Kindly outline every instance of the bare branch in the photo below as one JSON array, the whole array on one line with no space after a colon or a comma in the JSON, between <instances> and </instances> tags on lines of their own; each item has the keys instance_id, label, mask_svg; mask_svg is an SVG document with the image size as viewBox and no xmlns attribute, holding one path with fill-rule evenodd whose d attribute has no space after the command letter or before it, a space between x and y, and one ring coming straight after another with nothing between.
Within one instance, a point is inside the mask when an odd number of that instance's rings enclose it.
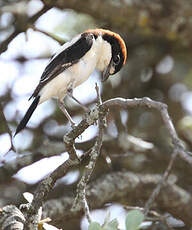
<instances>
[{"instance_id":1,"label":"bare branch","mask_svg":"<svg viewBox=\"0 0 192 230\"><path fill-rule=\"evenodd\" d=\"M179 153L175 151L172 155L170 161L166 170L165 171L163 176L161 180L158 184L156 188L154 190L152 194L149 198L145 205L144 211L144 215L147 216L150 209L157 196L158 196L160 191L162 187L165 183L167 180L173 165L175 159L178 154Z\"/></svg>"},{"instance_id":2,"label":"bare branch","mask_svg":"<svg viewBox=\"0 0 192 230\"><path fill-rule=\"evenodd\" d=\"M65 135L63 139L65 144L66 150L69 154L69 159L60 166L44 180L40 184L36 192L35 192L33 201L29 210L29 213L25 227L25 229L33 229L28 227L30 226L30 223L34 223L36 213L47 195L53 187L57 179L58 179L65 175L70 168L76 165L80 164L81 160L77 157L76 150L74 144L76 138L84 132L89 126L93 124L98 120L100 120L100 126L102 121L106 114L108 108L110 108L114 106L118 106L127 108L131 107L144 106L155 109L159 111L163 119L165 125L172 139L174 146L174 153L167 169L161 182L156 189L150 199L146 205L146 214L148 211L155 198L159 192L169 173L176 155L178 154L190 164L192 163L192 159L189 155L187 158L183 157L183 153L187 154L185 149L178 137L174 127L170 118L167 111L167 107L164 103L154 101L148 98L136 99L130 99L116 98L109 100L98 106L96 105L77 126ZM100 133L96 142L92 150L90 163L86 169L85 174L83 178L83 186L81 186L83 192L85 192L85 187L89 180L91 174L93 170L99 151L101 147L102 139L102 134L103 130L100 128ZM85 195L80 197L85 199ZM34 226L37 226L37 221ZM86 205L83 207L87 207Z\"/></svg>"},{"instance_id":3,"label":"bare branch","mask_svg":"<svg viewBox=\"0 0 192 230\"><path fill-rule=\"evenodd\" d=\"M120 98L116 98L105 101L102 106L109 108L116 106L122 107L125 108L129 108L140 106L144 107L143 106L147 107L151 109L155 109L160 112L162 118L166 128L167 128L168 131L172 140L172 142L174 146L174 151L177 152L180 157L184 160L191 165L192 165L192 157L189 155L180 139L179 139L173 124L167 110L167 105L160 102L154 101L149 98L145 98L147 97L143 98L127 99Z\"/></svg>"},{"instance_id":4,"label":"bare branch","mask_svg":"<svg viewBox=\"0 0 192 230\"><path fill-rule=\"evenodd\" d=\"M34 23L38 18L50 9L50 7L45 5L41 10L31 17L30 18L26 18L25 25L25 27L22 26L24 25L18 24L17 24L16 28L15 26L15 31L11 34L1 43L0 50L0 54L6 51L9 44L20 32L24 32L28 29L29 25Z\"/></svg>"},{"instance_id":5,"label":"bare branch","mask_svg":"<svg viewBox=\"0 0 192 230\"><path fill-rule=\"evenodd\" d=\"M100 153L101 145L102 147L103 129L103 125L105 118L104 114L101 113L99 117L99 122L98 120L99 126L99 131L98 136L96 140L95 144L90 154L90 160L88 164L85 168L83 175L77 187L77 194L73 204L72 209L74 211L80 210L83 207L85 214L89 222L91 222L91 218L89 212L89 207L86 200L86 188L92 173L93 173L94 167L95 169L96 162ZM98 89L97 83L95 88L97 93L98 106L99 104L99 107L102 103L102 101L99 92L99 87Z\"/></svg>"},{"instance_id":6,"label":"bare branch","mask_svg":"<svg viewBox=\"0 0 192 230\"><path fill-rule=\"evenodd\" d=\"M87 187L87 193L86 197L88 202L91 209L95 209L103 207L104 204L114 202L118 202L124 204L124 199L130 205L134 205L140 201L147 201L149 195L162 179L161 175L147 174L137 174L130 172L111 172L113 173L106 174L91 183ZM172 183L166 182L163 186L163 188L155 201L156 205L162 210L164 210L169 213L176 218L180 219L187 225L191 226L192 222L191 216L192 210L192 199L190 194L180 187ZM59 199L47 200L43 206L43 216L45 217L49 216L51 219L59 222L68 220L68 217L75 218L81 217L83 214L82 210L74 212L71 211L71 205L74 200L74 196L65 195ZM58 215L60 217L58 220Z\"/></svg>"},{"instance_id":7,"label":"bare branch","mask_svg":"<svg viewBox=\"0 0 192 230\"><path fill-rule=\"evenodd\" d=\"M97 105L90 113L86 115L86 118L81 121L78 125L65 135L63 139L66 149L69 154L69 159L60 166L52 173L46 178L42 181L35 192L33 201L29 210L29 215L28 215L26 224L24 229L32 229L36 227L37 227L37 220L35 223L35 220L36 214L39 208L42 204L45 198L50 191L53 187L57 179L58 179L64 176L71 167L80 164L80 160L77 156L74 144L76 138L83 133L85 129L86 129L97 121L100 115L101 114L105 115L105 109L100 108L100 111ZM33 223L33 225L30 224Z\"/></svg>"},{"instance_id":8,"label":"bare branch","mask_svg":"<svg viewBox=\"0 0 192 230\"><path fill-rule=\"evenodd\" d=\"M3 108L1 104L0 102L0 119L3 123L3 125L6 133L7 132L9 135L11 143L11 147L10 148L7 152L11 151L12 150L16 152L15 148L13 144L12 137L12 133L8 125L7 121L3 112Z\"/></svg>"},{"instance_id":9,"label":"bare branch","mask_svg":"<svg viewBox=\"0 0 192 230\"><path fill-rule=\"evenodd\" d=\"M61 46L62 45L66 42L68 41L64 40L61 38L52 33L48 32L45 31L37 28L36 26L32 25L29 27L31 28L35 31L42 33L47 36L58 42Z\"/></svg>"},{"instance_id":10,"label":"bare branch","mask_svg":"<svg viewBox=\"0 0 192 230\"><path fill-rule=\"evenodd\" d=\"M92 0L76 1L67 0L63 1L57 0L51 1L41 0L46 4L53 7L57 7L61 9L72 9L78 12L84 13L90 15L106 26L109 27L113 26L116 31L120 29L123 34L129 37L130 42L134 42L133 43L142 41L146 39L146 43L152 37L153 39L158 38L170 41L174 41L179 40L181 44L191 46L191 38L190 33L192 26L190 22L190 18L191 14L187 14L188 10L190 11L191 7L191 2L187 0L179 1L181 0L161 1L135 1L137 0L123 1L116 0L112 1L106 1L98 0L93 2ZM146 29L151 32L147 35L146 33ZM181 20L181 16L183 16L185 20ZM130 28L134 32L130 34ZM167 13L165 18L165 12ZM159 20L156 20L157 16Z\"/></svg>"}]
</instances>

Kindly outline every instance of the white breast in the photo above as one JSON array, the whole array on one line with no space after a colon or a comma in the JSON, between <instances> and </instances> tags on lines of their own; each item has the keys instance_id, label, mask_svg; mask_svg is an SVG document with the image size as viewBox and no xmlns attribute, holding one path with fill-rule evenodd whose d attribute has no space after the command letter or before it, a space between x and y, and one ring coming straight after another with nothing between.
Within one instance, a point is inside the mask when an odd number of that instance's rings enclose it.
<instances>
[{"instance_id":1,"label":"white breast","mask_svg":"<svg viewBox=\"0 0 192 230\"><path fill-rule=\"evenodd\" d=\"M76 87L88 79L89 77L93 72L96 67L97 62L98 60L98 56L99 46L100 44L95 41L94 41L92 46L91 48L79 62L72 67L71 67L67 70L71 71L72 80L73 78L75 81L75 87Z\"/></svg>"}]
</instances>

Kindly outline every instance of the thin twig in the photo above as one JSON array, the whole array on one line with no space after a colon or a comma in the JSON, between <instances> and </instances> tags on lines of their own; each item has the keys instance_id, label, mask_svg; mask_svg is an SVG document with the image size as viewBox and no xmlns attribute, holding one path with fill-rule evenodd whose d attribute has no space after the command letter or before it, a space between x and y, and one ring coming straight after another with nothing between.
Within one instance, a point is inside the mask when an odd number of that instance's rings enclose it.
<instances>
[{"instance_id":1,"label":"thin twig","mask_svg":"<svg viewBox=\"0 0 192 230\"><path fill-rule=\"evenodd\" d=\"M8 134L10 138L11 145L9 149L4 155L5 156L9 151L14 150L12 151L16 152L16 150L14 146L12 137L12 133L8 125L7 121L3 112L3 108L0 102L0 120L3 121L3 124L5 128L5 130Z\"/></svg>"},{"instance_id":2,"label":"thin twig","mask_svg":"<svg viewBox=\"0 0 192 230\"><path fill-rule=\"evenodd\" d=\"M172 142L174 146L174 151L178 152L178 155L184 160L192 166L192 158L189 153L185 148L181 140L179 139L174 126L168 113L167 109L167 105L160 102L154 101L149 98L144 97L144 98L125 99L121 98L115 98L105 101L102 105L102 107L109 108L116 106L122 107L125 108L130 108L139 106L140 107L144 106L149 108L151 109L155 109L160 112L161 116L166 127L169 133L172 140Z\"/></svg>"},{"instance_id":3,"label":"thin twig","mask_svg":"<svg viewBox=\"0 0 192 230\"><path fill-rule=\"evenodd\" d=\"M89 222L91 223L91 219L89 209L86 198L86 187L92 174L96 164L96 162L100 153L101 145L102 147L103 128L103 119L106 117L101 114L99 118L99 131L98 136L96 140L95 144L90 154L90 160L88 164L85 168L84 173L77 187L77 194L73 204L72 209L74 211L79 210L83 207L85 214ZM97 97L98 105L100 106L102 102L99 92L99 87L98 89L97 83L95 88L97 93Z\"/></svg>"},{"instance_id":4,"label":"thin twig","mask_svg":"<svg viewBox=\"0 0 192 230\"><path fill-rule=\"evenodd\" d=\"M35 31L42 33L47 36L58 42L61 46L62 45L66 42L67 42L67 41L59 37L52 33L48 32L45 31L37 28L36 26L32 25L29 27L31 28Z\"/></svg>"},{"instance_id":5,"label":"thin twig","mask_svg":"<svg viewBox=\"0 0 192 230\"><path fill-rule=\"evenodd\" d=\"M89 223L93 222L92 221L90 213L88 204L86 198L86 187L85 190L83 192L82 202L83 204L83 209L86 217Z\"/></svg>"},{"instance_id":6,"label":"thin twig","mask_svg":"<svg viewBox=\"0 0 192 230\"><path fill-rule=\"evenodd\" d=\"M146 203L144 209L144 215L147 216L150 209L155 199L158 195L162 187L165 183L167 180L171 170L174 162L178 153L177 151L174 151L169 162L167 169L166 169L162 178L154 190L152 194Z\"/></svg>"},{"instance_id":7,"label":"thin twig","mask_svg":"<svg viewBox=\"0 0 192 230\"><path fill-rule=\"evenodd\" d=\"M26 19L25 27L22 26L24 25L18 24L17 25L15 29L15 31L14 31L1 43L0 50L0 54L6 51L10 42L21 32L25 32L28 29L29 25L33 24L40 16L47 12L50 8L49 6L44 5L44 6L41 10L31 17L27 18Z\"/></svg>"}]
</instances>

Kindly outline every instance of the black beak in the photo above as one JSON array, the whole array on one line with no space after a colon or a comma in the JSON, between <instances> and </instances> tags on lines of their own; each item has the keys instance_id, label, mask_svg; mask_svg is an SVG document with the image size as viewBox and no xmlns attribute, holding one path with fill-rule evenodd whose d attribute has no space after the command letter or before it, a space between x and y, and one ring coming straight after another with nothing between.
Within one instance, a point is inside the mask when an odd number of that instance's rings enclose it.
<instances>
[{"instance_id":1,"label":"black beak","mask_svg":"<svg viewBox=\"0 0 192 230\"><path fill-rule=\"evenodd\" d=\"M110 70L112 66L113 63L112 58L109 64L104 70L102 73L102 77L101 81L103 82L107 80L108 79L110 74Z\"/></svg>"}]
</instances>

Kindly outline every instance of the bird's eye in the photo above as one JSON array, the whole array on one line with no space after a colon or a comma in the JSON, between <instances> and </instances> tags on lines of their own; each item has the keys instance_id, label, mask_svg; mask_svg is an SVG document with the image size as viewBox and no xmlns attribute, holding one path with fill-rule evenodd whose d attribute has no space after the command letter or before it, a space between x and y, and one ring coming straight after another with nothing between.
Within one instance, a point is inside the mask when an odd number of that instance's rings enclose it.
<instances>
[{"instance_id":1,"label":"bird's eye","mask_svg":"<svg viewBox=\"0 0 192 230\"><path fill-rule=\"evenodd\" d=\"M120 55L119 54L113 58L113 61L115 65L118 65L120 62Z\"/></svg>"}]
</instances>

